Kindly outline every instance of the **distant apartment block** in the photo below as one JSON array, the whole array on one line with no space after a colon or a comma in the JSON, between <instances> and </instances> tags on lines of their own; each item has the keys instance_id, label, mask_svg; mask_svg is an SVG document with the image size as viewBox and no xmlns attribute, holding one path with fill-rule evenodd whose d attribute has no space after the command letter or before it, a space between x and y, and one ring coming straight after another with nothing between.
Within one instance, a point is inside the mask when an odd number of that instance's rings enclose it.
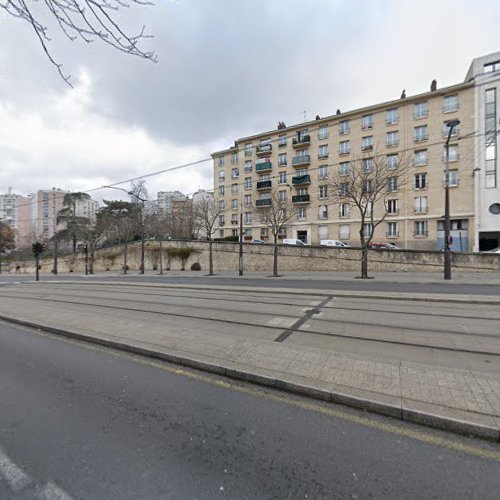
<instances>
[{"instance_id":1,"label":"distant apartment block","mask_svg":"<svg viewBox=\"0 0 500 500\"><path fill-rule=\"evenodd\" d=\"M444 196L445 142L448 130L447 123L458 118L460 125L454 128L449 145L449 181L451 204L451 231L454 251L486 250L500 245L500 193L498 159L498 141L500 110L500 52L473 60L464 82L439 89L434 81L430 91L412 96L402 95L397 99L334 115L287 127L282 123L274 130L239 139L229 148L212 154L214 162L214 193L217 204L225 209L218 222L219 237L237 235L240 210L244 212L244 231L246 239L257 238L268 239L270 235L258 218L259 207L269 203L271 190L278 190L281 196L290 198L298 208L299 218L289 225L283 237L300 239L310 244L318 244L321 239L338 239L352 245L359 244L360 215L347 203L331 201L329 179L332 172L348 172L352 162L369 162L376 155L378 160L383 159L387 168L394 170L393 182L386 186L390 193L386 206L376 209L387 211L386 218L375 230L374 239L392 242L403 248L440 250L444 241ZM398 178L398 163L404 158L408 166L403 180Z\"/></svg>"},{"instance_id":2,"label":"distant apartment block","mask_svg":"<svg viewBox=\"0 0 500 500\"><path fill-rule=\"evenodd\" d=\"M174 205L178 211L179 207L179 202L185 202L188 198L186 195L178 191L161 191L157 193L157 204L158 208L162 210L166 213L173 213Z\"/></svg>"}]
</instances>

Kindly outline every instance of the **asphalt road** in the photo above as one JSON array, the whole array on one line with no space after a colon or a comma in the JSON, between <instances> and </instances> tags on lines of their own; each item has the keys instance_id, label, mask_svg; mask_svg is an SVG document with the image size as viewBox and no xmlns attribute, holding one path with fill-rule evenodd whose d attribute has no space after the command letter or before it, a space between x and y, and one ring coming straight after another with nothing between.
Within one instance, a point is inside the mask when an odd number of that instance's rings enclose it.
<instances>
[{"instance_id":1,"label":"asphalt road","mask_svg":"<svg viewBox=\"0 0 500 500\"><path fill-rule=\"evenodd\" d=\"M433 431L331 405L314 402L233 382L168 365L54 337L0 323L0 498L92 499L183 498L316 498L481 498L497 498L500 485L500 446Z\"/></svg>"},{"instance_id":2,"label":"asphalt road","mask_svg":"<svg viewBox=\"0 0 500 500\"><path fill-rule=\"evenodd\" d=\"M174 276L166 274L162 277L156 274L143 276L134 274L108 276L101 274L88 277L73 274L56 276L42 275L40 281L84 280L142 282L201 285L213 284L220 286L240 286L262 288L277 288L339 290L390 292L395 293L399 292L418 293L443 294L500 295L500 285L491 284L450 282L437 283L384 281L370 280L354 280L319 279L267 278L237 277L226 277L216 276L210 277L202 274L198 276ZM11 275L0 275L0 285L14 282L33 281L35 276L27 275ZM440 279L436 275L436 280Z\"/></svg>"}]
</instances>

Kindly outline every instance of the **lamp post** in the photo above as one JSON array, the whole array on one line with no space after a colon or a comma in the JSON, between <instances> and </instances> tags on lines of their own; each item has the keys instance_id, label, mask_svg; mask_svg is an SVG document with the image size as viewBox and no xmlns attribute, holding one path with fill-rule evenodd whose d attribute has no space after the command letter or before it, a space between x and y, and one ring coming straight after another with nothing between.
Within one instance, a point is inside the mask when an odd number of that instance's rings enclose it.
<instances>
[{"instance_id":1,"label":"lamp post","mask_svg":"<svg viewBox=\"0 0 500 500\"><path fill-rule=\"evenodd\" d=\"M113 186L103 186L103 188L107 188L119 190L124 192L142 202L141 215L141 260L139 274L144 274L145 268L145 224L145 213L144 215L145 207L145 203L147 200L139 196L131 191L121 188Z\"/></svg>"},{"instance_id":2,"label":"lamp post","mask_svg":"<svg viewBox=\"0 0 500 500\"><path fill-rule=\"evenodd\" d=\"M444 231L444 280L452 280L451 263L451 256L450 245L451 241L450 228L450 222L449 177L449 143L454 128L460 124L460 120L456 119L450 121L446 124L448 128L448 133L445 145L445 198Z\"/></svg>"}]
</instances>

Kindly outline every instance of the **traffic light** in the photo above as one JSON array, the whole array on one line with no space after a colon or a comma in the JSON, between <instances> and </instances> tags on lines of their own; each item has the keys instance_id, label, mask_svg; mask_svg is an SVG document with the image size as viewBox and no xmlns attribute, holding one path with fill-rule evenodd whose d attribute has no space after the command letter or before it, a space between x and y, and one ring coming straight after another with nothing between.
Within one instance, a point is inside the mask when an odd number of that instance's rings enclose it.
<instances>
[{"instance_id":1,"label":"traffic light","mask_svg":"<svg viewBox=\"0 0 500 500\"><path fill-rule=\"evenodd\" d=\"M37 242L33 244L32 245L32 250L34 255L37 256L41 254L45 249L44 245L41 243Z\"/></svg>"}]
</instances>

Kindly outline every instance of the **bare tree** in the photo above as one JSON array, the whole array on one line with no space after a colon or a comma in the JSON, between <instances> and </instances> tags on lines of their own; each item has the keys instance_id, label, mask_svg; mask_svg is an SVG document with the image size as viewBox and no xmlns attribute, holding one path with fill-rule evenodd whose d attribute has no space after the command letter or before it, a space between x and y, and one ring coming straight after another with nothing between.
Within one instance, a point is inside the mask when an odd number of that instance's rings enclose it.
<instances>
[{"instance_id":1,"label":"bare tree","mask_svg":"<svg viewBox=\"0 0 500 500\"><path fill-rule=\"evenodd\" d=\"M146 210L145 223L146 231L148 235L155 238L159 243L159 269L161 276L163 273L163 251L162 244L164 239L172 238L171 221L171 216L161 209L156 206L158 205L152 205Z\"/></svg>"},{"instance_id":2,"label":"bare tree","mask_svg":"<svg viewBox=\"0 0 500 500\"><path fill-rule=\"evenodd\" d=\"M51 39L49 29L44 23L43 18L52 19L58 27L71 42L78 38L87 43L99 40L124 53L157 62L157 57L154 52L144 51L139 47L139 43L145 39L152 37L145 32L145 26L136 34L127 34L116 19L119 10L133 5L142 6L154 4L146 0L43 0L34 3L42 6L42 12L38 11L32 1L29 5L28 0L0 0L0 7L7 13L28 23L34 31L49 61L56 67L59 74L66 83L71 86L70 75L63 72L62 65L54 58L48 45Z\"/></svg>"},{"instance_id":3,"label":"bare tree","mask_svg":"<svg viewBox=\"0 0 500 500\"><path fill-rule=\"evenodd\" d=\"M15 249L15 233L13 228L8 224L0 220L0 254L3 254L5 251Z\"/></svg>"},{"instance_id":4,"label":"bare tree","mask_svg":"<svg viewBox=\"0 0 500 500\"><path fill-rule=\"evenodd\" d=\"M368 249L376 228L384 221L389 213L394 213L398 210L395 192L406 184L408 162L401 154L388 156L375 154L371 157L357 158L350 162L343 163L332 172L329 177L329 198L333 201L338 203L340 209L355 210L359 215L359 235L361 247L361 278L368 278Z\"/></svg>"},{"instance_id":5,"label":"bare tree","mask_svg":"<svg viewBox=\"0 0 500 500\"><path fill-rule=\"evenodd\" d=\"M266 226L272 234L274 247L273 258L273 277L278 277L278 251L279 253L278 241L279 237L283 237L286 227L297 219L299 210L297 203L293 203L293 199L290 198L290 194L285 190L280 190L274 187L267 197L256 200L255 205L255 213L260 217L260 222Z\"/></svg>"},{"instance_id":6,"label":"bare tree","mask_svg":"<svg viewBox=\"0 0 500 500\"><path fill-rule=\"evenodd\" d=\"M213 276L213 235L215 231L215 224L218 218L224 211L224 209L217 205L213 196L207 196L196 200L193 204L193 215L196 229L209 241L209 270L208 275Z\"/></svg>"}]
</instances>

